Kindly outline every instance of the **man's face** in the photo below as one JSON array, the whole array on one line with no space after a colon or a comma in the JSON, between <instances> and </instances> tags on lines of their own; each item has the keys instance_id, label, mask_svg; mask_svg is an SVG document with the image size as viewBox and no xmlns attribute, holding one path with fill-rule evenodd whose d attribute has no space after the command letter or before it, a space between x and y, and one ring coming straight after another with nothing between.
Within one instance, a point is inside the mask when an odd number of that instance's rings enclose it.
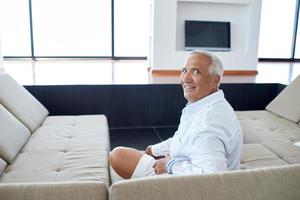
<instances>
[{"instance_id":1,"label":"man's face","mask_svg":"<svg viewBox=\"0 0 300 200\"><path fill-rule=\"evenodd\" d=\"M203 54L192 54L187 60L181 74L180 78L184 93L184 96L188 101L190 103L197 101L205 97L214 92L218 90L218 83L221 78L217 75L211 75L209 72L209 67L212 63L211 58Z\"/></svg>"}]
</instances>

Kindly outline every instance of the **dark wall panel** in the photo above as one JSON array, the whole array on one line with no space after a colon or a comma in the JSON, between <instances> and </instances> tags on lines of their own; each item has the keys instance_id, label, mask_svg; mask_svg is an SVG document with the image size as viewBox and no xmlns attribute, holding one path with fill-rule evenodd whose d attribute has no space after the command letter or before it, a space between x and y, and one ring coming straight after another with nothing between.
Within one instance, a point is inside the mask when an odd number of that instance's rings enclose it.
<instances>
[{"instance_id":1,"label":"dark wall panel","mask_svg":"<svg viewBox=\"0 0 300 200\"><path fill-rule=\"evenodd\" d=\"M109 120L110 127L129 127L152 126L175 125L179 123L179 119L182 109L186 103L182 93L181 86L177 85L120 85L75 85L71 86L27 86L26 88L49 110L51 115L67 115L90 114L105 114Z\"/></svg>"},{"instance_id":2,"label":"dark wall panel","mask_svg":"<svg viewBox=\"0 0 300 200\"><path fill-rule=\"evenodd\" d=\"M50 112L50 115L71 115L94 114L105 114L108 119L110 127L142 127L155 126L178 125L182 109L185 105L186 101L183 96L182 87L178 84L152 84L150 85L80 85L48 86L26 86L27 90L33 94ZM224 91L226 97L235 110L254 110L263 109L277 94L281 89L278 84L222 84L221 87Z\"/></svg>"},{"instance_id":3,"label":"dark wall panel","mask_svg":"<svg viewBox=\"0 0 300 200\"><path fill-rule=\"evenodd\" d=\"M246 83L242 84L222 84L220 88L224 90L225 97L235 110L261 110L265 109L266 105L271 101L274 99L278 92L278 84L255 84Z\"/></svg>"}]
</instances>

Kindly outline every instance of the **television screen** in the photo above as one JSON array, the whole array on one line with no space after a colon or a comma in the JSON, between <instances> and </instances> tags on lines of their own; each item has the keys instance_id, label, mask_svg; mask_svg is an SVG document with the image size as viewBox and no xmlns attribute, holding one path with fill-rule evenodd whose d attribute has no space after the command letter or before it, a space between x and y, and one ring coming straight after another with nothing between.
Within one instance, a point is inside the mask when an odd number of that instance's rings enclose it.
<instances>
[{"instance_id":1,"label":"television screen","mask_svg":"<svg viewBox=\"0 0 300 200\"><path fill-rule=\"evenodd\" d=\"M231 46L230 33L230 22L203 21L190 21L186 20L185 23L185 49L188 50L202 49L206 50L217 51L229 51Z\"/></svg>"}]
</instances>

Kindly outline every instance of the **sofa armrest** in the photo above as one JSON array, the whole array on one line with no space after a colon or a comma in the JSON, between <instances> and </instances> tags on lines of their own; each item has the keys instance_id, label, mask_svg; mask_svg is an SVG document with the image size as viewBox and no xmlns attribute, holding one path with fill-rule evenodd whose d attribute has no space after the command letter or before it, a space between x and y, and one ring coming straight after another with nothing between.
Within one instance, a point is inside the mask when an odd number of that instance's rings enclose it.
<instances>
[{"instance_id":1,"label":"sofa armrest","mask_svg":"<svg viewBox=\"0 0 300 200\"><path fill-rule=\"evenodd\" d=\"M103 183L99 182L85 182L66 182L44 183L0 183L0 199L3 200L54 200L52 199L59 200L108 200L108 192L107 185Z\"/></svg>"},{"instance_id":2,"label":"sofa armrest","mask_svg":"<svg viewBox=\"0 0 300 200\"><path fill-rule=\"evenodd\" d=\"M185 199L194 200L217 200L221 199L232 200L267 200L300 199L300 165L289 165L289 166L269 168L265 168L249 170L235 171L213 174L190 175L178 176L159 176L118 182L112 185L110 191L110 200L168 200L166 199L179 200Z\"/></svg>"}]
</instances>

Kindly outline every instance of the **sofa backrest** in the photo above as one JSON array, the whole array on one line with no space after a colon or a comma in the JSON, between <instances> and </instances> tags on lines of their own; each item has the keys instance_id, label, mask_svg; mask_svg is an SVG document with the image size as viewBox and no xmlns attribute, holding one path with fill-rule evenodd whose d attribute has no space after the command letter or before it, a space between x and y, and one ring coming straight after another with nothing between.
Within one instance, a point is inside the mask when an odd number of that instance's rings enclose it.
<instances>
[{"instance_id":1,"label":"sofa backrest","mask_svg":"<svg viewBox=\"0 0 300 200\"><path fill-rule=\"evenodd\" d=\"M300 76L298 76L295 80L288 85L277 97L266 106L266 110L270 111L282 117L297 123L300 121Z\"/></svg>"},{"instance_id":2,"label":"sofa backrest","mask_svg":"<svg viewBox=\"0 0 300 200\"><path fill-rule=\"evenodd\" d=\"M47 109L34 97L23 87L17 83L14 79L7 74L0 74L0 103L10 112L26 126L33 132L44 120L49 113Z\"/></svg>"},{"instance_id":3,"label":"sofa backrest","mask_svg":"<svg viewBox=\"0 0 300 200\"><path fill-rule=\"evenodd\" d=\"M231 200L235 199L254 200L279 200L288 199L293 200L300 199L300 165L290 165L281 167L254 169L252 170L241 170L226 172L210 174L175 176L163 176L165 175L136 179L132 179L118 182L112 185L110 189L110 200L160 200L165 199L180 200L184 199L195 200L209 200L226 199Z\"/></svg>"},{"instance_id":4,"label":"sofa backrest","mask_svg":"<svg viewBox=\"0 0 300 200\"><path fill-rule=\"evenodd\" d=\"M3 158L7 163L11 163L21 149L27 141L31 135L29 130L0 104L0 157Z\"/></svg>"},{"instance_id":5,"label":"sofa backrest","mask_svg":"<svg viewBox=\"0 0 300 200\"><path fill-rule=\"evenodd\" d=\"M6 166L7 166L7 164L1 157L0 159L0 177L2 175L4 171Z\"/></svg>"}]
</instances>

